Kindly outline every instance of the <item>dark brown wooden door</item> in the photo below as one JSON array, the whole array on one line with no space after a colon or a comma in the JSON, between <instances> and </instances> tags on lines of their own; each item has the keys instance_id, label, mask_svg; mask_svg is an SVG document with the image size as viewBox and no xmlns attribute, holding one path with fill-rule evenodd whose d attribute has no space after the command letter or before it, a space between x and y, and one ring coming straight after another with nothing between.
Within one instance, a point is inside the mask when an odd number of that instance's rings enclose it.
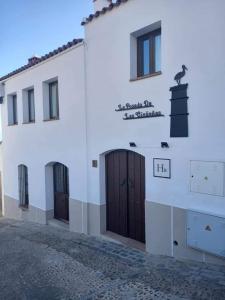
<instances>
[{"instance_id":1,"label":"dark brown wooden door","mask_svg":"<svg viewBox=\"0 0 225 300\"><path fill-rule=\"evenodd\" d=\"M2 216L2 175L1 174L3 173L0 172L0 216Z\"/></svg>"},{"instance_id":2,"label":"dark brown wooden door","mask_svg":"<svg viewBox=\"0 0 225 300\"><path fill-rule=\"evenodd\" d=\"M143 242L145 242L145 161L144 157L134 152L123 150L119 150L109 153L106 157L106 185L107 207L107 230L111 231L130 238Z\"/></svg>"},{"instance_id":3,"label":"dark brown wooden door","mask_svg":"<svg viewBox=\"0 0 225 300\"><path fill-rule=\"evenodd\" d=\"M68 171L67 167L62 164L58 163L57 163L53 165L54 181L54 216L55 218L60 220L69 221L69 197L68 176Z\"/></svg>"}]
</instances>

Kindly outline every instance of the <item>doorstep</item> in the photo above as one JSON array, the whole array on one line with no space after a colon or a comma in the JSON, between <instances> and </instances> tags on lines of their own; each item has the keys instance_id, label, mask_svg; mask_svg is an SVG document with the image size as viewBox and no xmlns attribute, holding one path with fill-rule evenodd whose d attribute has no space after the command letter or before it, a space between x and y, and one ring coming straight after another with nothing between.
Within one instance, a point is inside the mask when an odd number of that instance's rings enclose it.
<instances>
[{"instance_id":1,"label":"doorstep","mask_svg":"<svg viewBox=\"0 0 225 300\"><path fill-rule=\"evenodd\" d=\"M146 246L145 244L135 240L128 238L122 236L112 232L108 231L101 235L102 237L103 238L109 241L115 242L119 244L122 244L135 249L140 250L144 252L146 251Z\"/></svg>"},{"instance_id":2,"label":"doorstep","mask_svg":"<svg viewBox=\"0 0 225 300\"><path fill-rule=\"evenodd\" d=\"M62 229L70 231L69 230L69 223L66 223L62 221L55 219L52 219L48 220L47 226L48 225L49 225L53 227Z\"/></svg>"}]
</instances>

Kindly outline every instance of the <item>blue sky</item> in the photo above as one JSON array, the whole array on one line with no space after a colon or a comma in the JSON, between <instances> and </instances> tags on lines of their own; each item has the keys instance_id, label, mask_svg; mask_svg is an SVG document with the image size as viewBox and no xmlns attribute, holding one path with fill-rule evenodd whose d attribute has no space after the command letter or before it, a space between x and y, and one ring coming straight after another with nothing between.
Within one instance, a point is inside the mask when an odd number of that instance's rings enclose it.
<instances>
[{"instance_id":1,"label":"blue sky","mask_svg":"<svg viewBox=\"0 0 225 300\"><path fill-rule=\"evenodd\" d=\"M43 55L69 41L75 38L83 37L83 27L80 25L82 18L87 16L92 12L93 8L92 0L6 0L8 1L0 0L0 76L4 75L17 68L27 63L27 59L33 55Z\"/></svg>"}]
</instances>

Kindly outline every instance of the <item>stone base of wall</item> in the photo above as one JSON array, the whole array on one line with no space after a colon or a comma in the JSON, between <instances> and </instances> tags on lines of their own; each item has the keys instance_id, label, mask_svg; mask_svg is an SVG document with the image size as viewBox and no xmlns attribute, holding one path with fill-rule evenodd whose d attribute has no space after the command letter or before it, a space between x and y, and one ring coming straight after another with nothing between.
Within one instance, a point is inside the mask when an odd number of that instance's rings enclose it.
<instances>
[{"instance_id":1,"label":"stone base of wall","mask_svg":"<svg viewBox=\"0 0 225 300\"><path fill-rule=\"evenodd\" d=\"M180 208L164 205L158 203L150 202L146 202L145 208L146 212L146 250L152 254L158 254L163 255L172 256L178 259L187 259L210 263L219 264L225 265L225 259L197 250L187 247L186 240L186 210ZM174 245L174 241L176 241L178 245Z\"/></svg>"},{"instance_id":2,"label":"stone base of wall","mask_svg":"<svg viewBox=\"0 0 225 300\"><path fill-rule=\"evenodd\" d=\"M19 201L15 199L5 195L4 198L4 216L8 218L17 219L17 220L34 222L42 224L47 224L47 220L53 217L53 211L45 211L30 205L28 209L23 209L19 207Z\"/></svg>"},{"instance_id":3,"label":"stone base of wall","mask_svg":"<svg viewBox=\"0 0 225 300\"><path fill-rule=\"evenodd\" d=\"M146 228L146 251L152 254L172 256L178 259L187 259L210 263L220 264L225 265L225 259L187 247L186 240L186 210L179 208L152 202L145 202ZM69 203L70 225L70 230L76 232L88 234L97 236L103 234L106 230L106 204L102 205L98 205L90 203L86 203L75 199L70 199ZM30 205L28 209L21 209L17 200L5 195L4 198L4 216L10 218L24 221L28 221L43 224L47 224L47 220L54 218L54 210L45 211ZM176 246L174 243L176 240Z\"/></svg>"},{"instance_id":4,"label":"stone base of wall","mask_svg":"<svg viewBox=\"0 0 225 300\"><path fill-rule=\"evenodd\" d=\"M72 199L70 198L69 210L70 218L70 230L75 232L84 233L92 235L99 235L105 232L106 228L106 205L98 205L90 203L86 203L78 200Z\"/></svg>"}]
</instances>

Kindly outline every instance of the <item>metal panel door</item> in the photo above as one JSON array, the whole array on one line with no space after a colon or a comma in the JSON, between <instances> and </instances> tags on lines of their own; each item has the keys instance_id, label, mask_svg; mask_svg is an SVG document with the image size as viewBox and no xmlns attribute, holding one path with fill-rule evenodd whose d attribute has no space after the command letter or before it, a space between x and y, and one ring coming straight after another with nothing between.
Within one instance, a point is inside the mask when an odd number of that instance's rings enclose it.
<instances>
[{"instance_id":1,"label":"metal panel door","mask_svg":"<svg viewBox=\"0 0 225 300\"><path fill-rule=\"evenodd\" d=\"M201 212L192 211L188 210L187 213L187 246L194 248L220 256L225 257L225 218L217 216L211 215L206 214Z\"/></svg>"}]
</instances>

